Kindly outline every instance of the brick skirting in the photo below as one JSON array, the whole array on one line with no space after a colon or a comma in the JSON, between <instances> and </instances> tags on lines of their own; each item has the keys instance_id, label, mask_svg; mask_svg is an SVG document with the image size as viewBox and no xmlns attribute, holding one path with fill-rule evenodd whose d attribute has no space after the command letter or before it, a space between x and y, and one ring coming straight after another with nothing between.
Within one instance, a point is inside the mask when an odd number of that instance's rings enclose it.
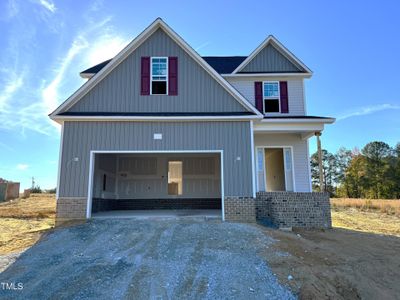
<instances>
[{"instance_id":1,"label":"brick skirting","mask_svg":"<svg viewBox=\"0 0 400 300\"><path fill-rule=\"evenodd\" d=\"M319 228L331 228L331 217L329 195L328 193L301 192L258 192L256 200L256 214L258 220L267 220L279 228L285 227Z\"/></svg>"},{"instance_id":2,"label":"brick skirting","mask_svg":"<svg viewBox=\"0 0 400 300\"><path fill-rule=\"evenodd\" d=\"M279 228L286 227L321 228L331 228L331 218L329 197L329 193L308 193L286 192L259 192L256 199L249 197L239 197L231 196L225 197L224 206L225 220L229 221L254 223L253 222L266 220ZM72 220L80 220L86 218L87 198L69 198L65 197L57 199L57 207L56 222L57 224ZM198 202L199 205L220 205L213 199L206 199L207 201ZM164 208L176 209L174 203L166 203L171 200L156 203L158 205L167 205ZM121 209L135 209L131 199L128 206ZM101 210L102 203L96 209L96 199L93 206L94 210ZM185 199L180 200L185 202ZM193 201L193 199L188 200Z\"/></svg>"},{"instance_id":3,"label":"brick skirting","mask_svg":"<svg viewBox=\"0 0 400 300\"><path fill-rule=\"evenodd\" d=\"M79 220L86 219L87 198L80 198L82 197L72 198L65 197L57 199L56 218L56 225L58 225L68 221L75 220Z\"/></svg>"},{"instance_id":4,"label":"brick skirting","mask_svg":"<svg viewBox=\"0 0 400 300\"><path fill-rule=\"evenodd\" d=\"M245 222L256 222L256 212L255 199L251 197L236 197L230 196L225 198L224 205L225 219L226 221Z\"/></svg>"}]
</instances>

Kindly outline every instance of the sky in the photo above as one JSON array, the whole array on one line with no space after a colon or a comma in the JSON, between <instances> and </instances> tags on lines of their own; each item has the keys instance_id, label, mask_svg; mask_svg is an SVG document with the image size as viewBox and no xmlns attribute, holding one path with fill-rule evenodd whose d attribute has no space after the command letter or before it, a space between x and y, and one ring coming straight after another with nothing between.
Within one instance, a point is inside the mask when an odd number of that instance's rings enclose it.
<instances>
[{"instance_id":1,"label":"sky","mask_svg":"<svg viewBox=\"0 0 400 300\"><path fill-rule=\"evenodd\" d=\"M79 77L79 72L104 60L111 58L153 21L158 17L162 18L201 55L249 55L270 33L276 37L314 72L313 77L305 82L307 110L308 115L328 116L337 118L336 124L327 126L322 135L322 147L334 153L341 146L351 149L355 147L361 148L370 141L379 140L393 146L400 141L400 42L400 1L381 1L378 6L377 1L210 1L112 1L90 0L85 1L37 0L1 0L0 5L0 177L21 182L22 188L30 188L32 176L43 189L56 187L60 136L60 126L46 116L86 81ZM310 151L315 152L315 137L310 142Z\"/></svg>"}]
</instances>

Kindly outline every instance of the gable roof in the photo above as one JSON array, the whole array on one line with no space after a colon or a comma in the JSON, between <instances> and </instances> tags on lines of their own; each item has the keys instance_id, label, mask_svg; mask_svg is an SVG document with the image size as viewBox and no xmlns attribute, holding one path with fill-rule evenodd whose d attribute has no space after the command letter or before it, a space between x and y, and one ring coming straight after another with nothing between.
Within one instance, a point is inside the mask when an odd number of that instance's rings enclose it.
<instances>
[{"instance_id":1,"label":"gable roof","mask_svg":"<svg viewBox=\"0 0 400 300\"><path fill-rule=\"evenodd\" d=\"M235 69L232 73L234 74L239 73L266 47L269 45L271 45L285 57L296 66L304 73L312 75L312 71L292 53L277 40L273 35L269 35L243 62L238 66Z\"/></svg>"},{"instance_id":2,"label":"gable roof","mask_svg":"<svg viewBox=\"0 0 400 300\"><path fill-rule=\"evenodd\" d=\"M90 78L92 77L107 65L112 59L109 59L87 69L79 73L82 78Z\"/></svg>"},{"instance_id":3,"label":"gable roof","mask_svg":"<svg viewBox=\"0 0 400 300\"><path fill-rule=\"evenodd\" d=\"M117 66L123 61L149 37L158 29L160 28L180 46L193 59L202 67L230 94L242 105L249 111L259 118L262 118L262 114L235 89L219 74L208 64L202 59L200 55L195 51L178 35L160 18L157 18L154 22L141 33L122 50L95 75L83 85L54 111L49 116L53 119L57 119L57 115L65 111L76 103L104 78Z\"/></svg>"}]
</instances>

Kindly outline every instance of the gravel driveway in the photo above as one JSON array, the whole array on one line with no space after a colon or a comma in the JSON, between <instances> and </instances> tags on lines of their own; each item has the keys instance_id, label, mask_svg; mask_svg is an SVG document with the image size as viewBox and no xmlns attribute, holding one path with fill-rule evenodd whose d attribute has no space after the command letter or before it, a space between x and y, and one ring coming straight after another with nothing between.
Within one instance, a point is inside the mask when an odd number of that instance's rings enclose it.
<instances>
[{"instance_id":1,"label":"gravel driveway","mask_svg":"<svg viewBox=\"0 0 400 300\"><path fill-rule=\"evenodd\" d=\"M272 239L264 234L257 226L216 221L176 220L156 220L108 219L106 220L93 220L87 223L67 228L54 230L40 242L21 255L14 264L0 274L0 283L13 283L17 289L22 283L23 289L9 290L0 285L0 298L25 299L85 299L89 298L106 299L176 299L180 298L201 299L295 299L288 289L280 285L261 255L273 243Z\"/></svg>"}]
</instances>

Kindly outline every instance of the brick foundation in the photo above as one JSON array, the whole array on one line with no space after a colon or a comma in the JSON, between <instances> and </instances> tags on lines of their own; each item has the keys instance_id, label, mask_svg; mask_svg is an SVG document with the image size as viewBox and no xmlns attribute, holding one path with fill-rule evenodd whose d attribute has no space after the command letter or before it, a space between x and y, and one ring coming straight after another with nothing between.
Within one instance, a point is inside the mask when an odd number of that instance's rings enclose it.
<instances>
[{"instance_id":1,"label":"brick foundation","mask_svg":"<svg viewBox=\"0 0 400 300\"><path fill-rule=\"evenodd\" d=\"M224 205L225 219L226 221L245 222L256 222L256 212L255 199L251 197L234 197L230 196L225 198Z\"/></svg>"},{"instance_id":2,"label":"brick foundation","mask_svg":"<svg viewBox=\"0 0 400 300\"><path fill-rule=\"evenodd\" d=\"M56 221L56 225L73 220L79 220L86 219L87 198L72 198L65 197L57 199Z\"/></svg>"},{"instance_id":3,"label":"brick foundation","mask_svg":"<svg viewBox=\"0 0 400 300\"><path fill-rule=\"evenodd\" d=\"M328 193L309 193L287 192L258 192L256 200L256 214L258 220L267 220L276 226L281 228L286 227L319 228L331 228L331 217L329 195Z\"/></svg>"}]
</instances>

